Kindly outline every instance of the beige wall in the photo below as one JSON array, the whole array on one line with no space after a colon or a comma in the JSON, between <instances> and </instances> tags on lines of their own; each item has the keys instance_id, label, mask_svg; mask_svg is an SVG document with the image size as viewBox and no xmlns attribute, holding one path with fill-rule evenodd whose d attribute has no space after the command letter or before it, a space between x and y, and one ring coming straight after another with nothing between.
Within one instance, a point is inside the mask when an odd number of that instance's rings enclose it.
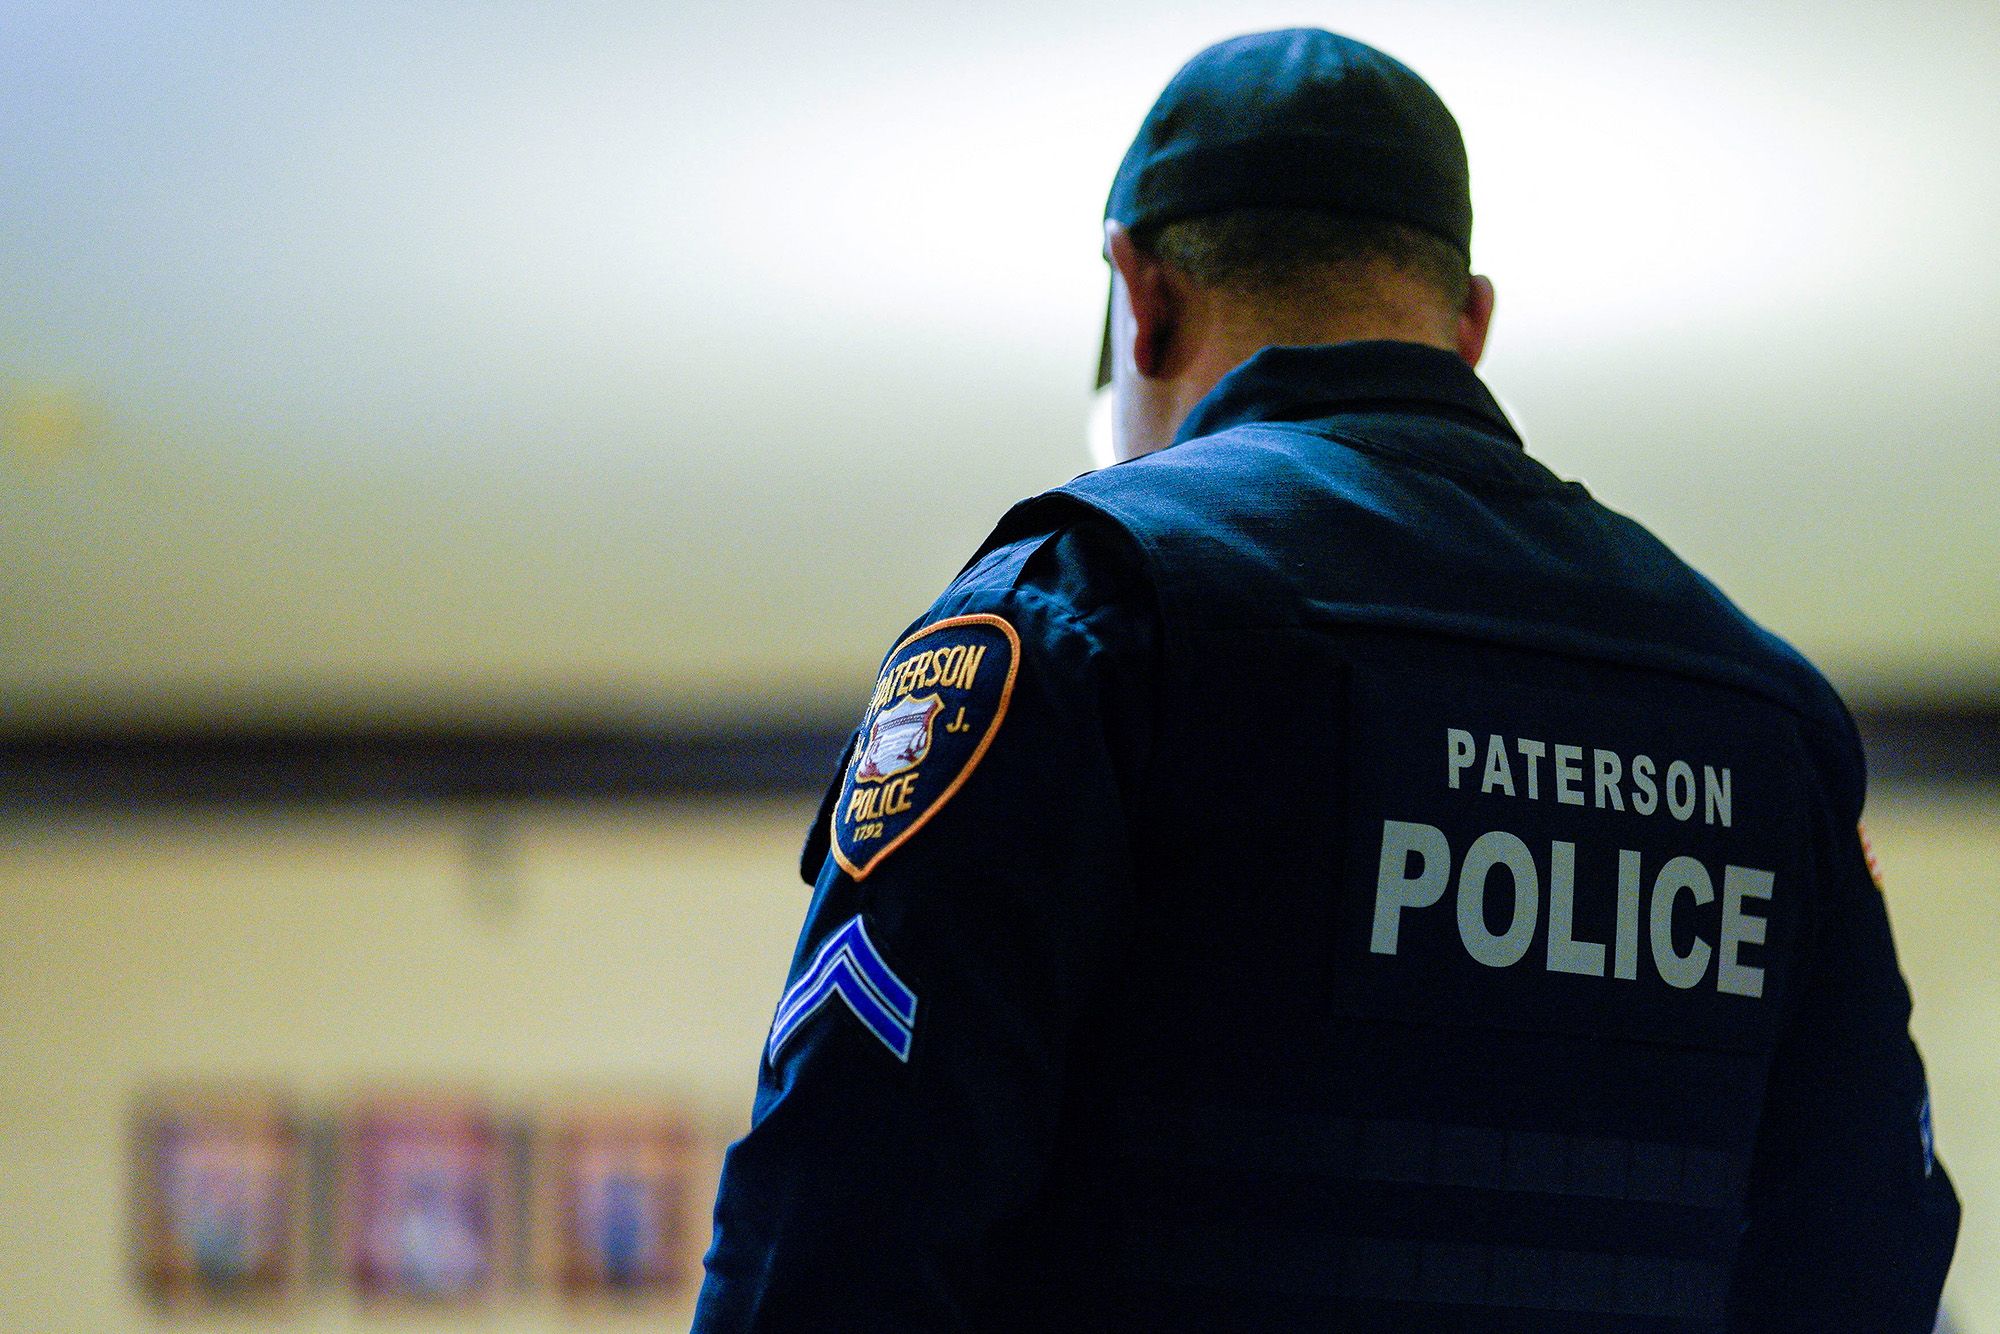
<instances>
[{"instance_id":1,"label":"beige wall","mask_svg":"<svg viewBox=\"0 0 2000 1334\"><path fill-rule=\"evenodd\" d=\"M1867 824L1880 862L1904 970L1915 995L1914 1029L1929 1069L1939 1153L1951 1172L1966 1207L1947 1303L1965 1334L2000 1332L2000 1157L2000 919L2000 793L1976 791L1880 794L1871 801Z\"/></svg>"},{"instance_id":2,"label":"beige wall","mask_svg":"<svg viewBox=\"0 0 2000 1334\"><path fill-rule=\"evenodd\" d=\"M127 1112L135 1093L154 1078L241 1077L278 1084L317 1109L381 1082L438 1081L482 1087L504 1106L573 1091L658 1089L685 1099L722 1136L747 1117L757 1054L808 894L791 869L806 810L792 802L744 807L524 812L517 821L517 907L494 906L489 878L467 868L464 817L394 812L7 825L0 836L0 1272L0 1330L105 1334L154 1326L126 1279L124 1163ZM363 1319L336 1293L308 1300L289 1329L541 1329L560 1322L556 1306L504 1302L492 1315L455 1321ZM264 1316L237 1325L270 1328Z\"/></svg>"},{"instance_id":3,"label":"beige wall","mask_svg":"<svg viewBox=\"0 0 2000 1334\"><path fill-rule=\"evenodd\" d=\"M384 1080L470 1083L515 1106L575 1089L658 1088L684 1098L722 1134L746 1115L756 1053L806 899L791 864L806 811L798 802L758 805L525 810L511 818L514 907L491 871L468 867L465 812L199 816L0 824L0 1328L10 1332L114 1334L156 1326L126 1280L124 1162L127 1111L135 1092L157 1077L244 1077L281 1085L315 1108ZM2000 1199L2000 1083L1989 1051L2000 1022L2000 911L2000 796L1905 793L1877 797L1871 816L1933 1077L1941 1148L1971 1205L1953 1289L1967 1331L2000 1330L2000 1231L1978 1209ZM543 1329L563 1323L557 1306L514 1302L459 1320L364 1318L336 1293L304 1302L286 1329ZM214 1322L241 1329L273 1327L261 1318Z\"/></svg>"}]
</instances>

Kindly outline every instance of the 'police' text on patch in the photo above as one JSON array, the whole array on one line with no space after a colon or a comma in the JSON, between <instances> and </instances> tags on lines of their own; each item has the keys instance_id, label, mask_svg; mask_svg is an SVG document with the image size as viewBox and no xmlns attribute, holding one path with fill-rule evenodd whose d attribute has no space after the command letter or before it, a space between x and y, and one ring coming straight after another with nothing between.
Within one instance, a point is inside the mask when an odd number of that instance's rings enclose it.
<instances>
[{"instance_id":1,"label":"'police' text on patch","mask_svg":"<svg viewBox=\"0 0 2000 1334\"><path fill-rule=\"evenodd\" d=\"M991 743L1006 712L1018 667L1019 639L1011 624L996 615L978 614L943 619L907 637L888 657L867 708L832 821L831 850L839 865L856 880L863 879L889 853L913 836L964 784Z\"/></svg>"}]
</instances>

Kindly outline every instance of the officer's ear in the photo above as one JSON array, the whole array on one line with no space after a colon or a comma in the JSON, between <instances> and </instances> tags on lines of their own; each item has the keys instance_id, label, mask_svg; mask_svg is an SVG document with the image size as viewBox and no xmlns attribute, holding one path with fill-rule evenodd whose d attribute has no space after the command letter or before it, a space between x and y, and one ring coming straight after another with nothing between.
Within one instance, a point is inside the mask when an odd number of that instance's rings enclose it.
<instances>
[{"instance_id":1,"label":"officer's ear","mask_svg":"<svg viewBox=\"0 0 2000 1334\"><path fill-rule=\"evenodd\" d=\"M1122 305L1130 310L1131 322L1127 325L1117 317L1121 312L1114 309L1112 335L1115 341L1130 337L1130 349L1137 372L1147 378L1162 378L1167 372L1167 364L1180 313L1179 293L1165 264L1139 247L1122 225L1114 221L1106 222L1106 253L1115 271L1114 307ZM1113 357L1125 349L1114 347Z\"/></svg>"},{"instance_id":2,"label":"officer's ear","mask_svg":"<svg viewBox=\"0 0 2000 1334\"><path fill-rule=\"evenodd\" d=\"M1473 275L1469 281L1467 295L1458 317L1456 328L1456 351L1469 366L1476 367L1482 357L1495 305L1495 292L1492 280L1482 275Z\"/></svg>"}]
</instances>

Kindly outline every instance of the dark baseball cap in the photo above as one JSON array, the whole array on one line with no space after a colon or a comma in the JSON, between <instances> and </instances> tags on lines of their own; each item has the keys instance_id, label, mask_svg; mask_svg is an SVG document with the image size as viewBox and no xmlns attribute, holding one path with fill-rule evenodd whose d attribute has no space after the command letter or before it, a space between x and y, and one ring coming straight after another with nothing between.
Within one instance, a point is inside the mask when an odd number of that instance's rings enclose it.
<instances>
[{"instance_id":1,"label":"dark baseball cap","mask_svg":"<svg viewBox=\"0 0 2000 1334\"><path fill-rule=\"evenodd\" d=\"M1472 216L1467 159L1458 124L1437 94L1411 69L1369 45L1324 30L1300 28L1240 36L1208 47L1183 66L1158 97L1117 169L1104 214L1139 235L1178 219L1251 207L1317 209L1348 217L1401 223L1441 238L1469 257ZM1110 325L1107 317L1097 384L1110 382Z\"/></svg>"}]
</instances>

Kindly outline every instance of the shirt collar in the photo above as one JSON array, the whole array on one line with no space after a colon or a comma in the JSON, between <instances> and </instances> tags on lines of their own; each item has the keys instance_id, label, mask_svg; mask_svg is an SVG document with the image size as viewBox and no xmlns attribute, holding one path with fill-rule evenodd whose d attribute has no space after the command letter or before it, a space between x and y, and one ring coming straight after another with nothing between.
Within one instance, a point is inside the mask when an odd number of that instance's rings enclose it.
<instances>
[{"instance_id":1,"label":"shirt collar","mask_svg":"<svg viewBox=\"0 0 2000 1334\"><path fill-rule=\"evenodd\" d=\"M1381 340L1305 346L1266 346L1222 378L1191 410L1172 442L1176 444L1251 422L1305 419L1344 412L1400 410L1464 419L1520 448L1521 439L1484 383L1456 353L1421 344Z\"/></svg>"}]
</instances>

